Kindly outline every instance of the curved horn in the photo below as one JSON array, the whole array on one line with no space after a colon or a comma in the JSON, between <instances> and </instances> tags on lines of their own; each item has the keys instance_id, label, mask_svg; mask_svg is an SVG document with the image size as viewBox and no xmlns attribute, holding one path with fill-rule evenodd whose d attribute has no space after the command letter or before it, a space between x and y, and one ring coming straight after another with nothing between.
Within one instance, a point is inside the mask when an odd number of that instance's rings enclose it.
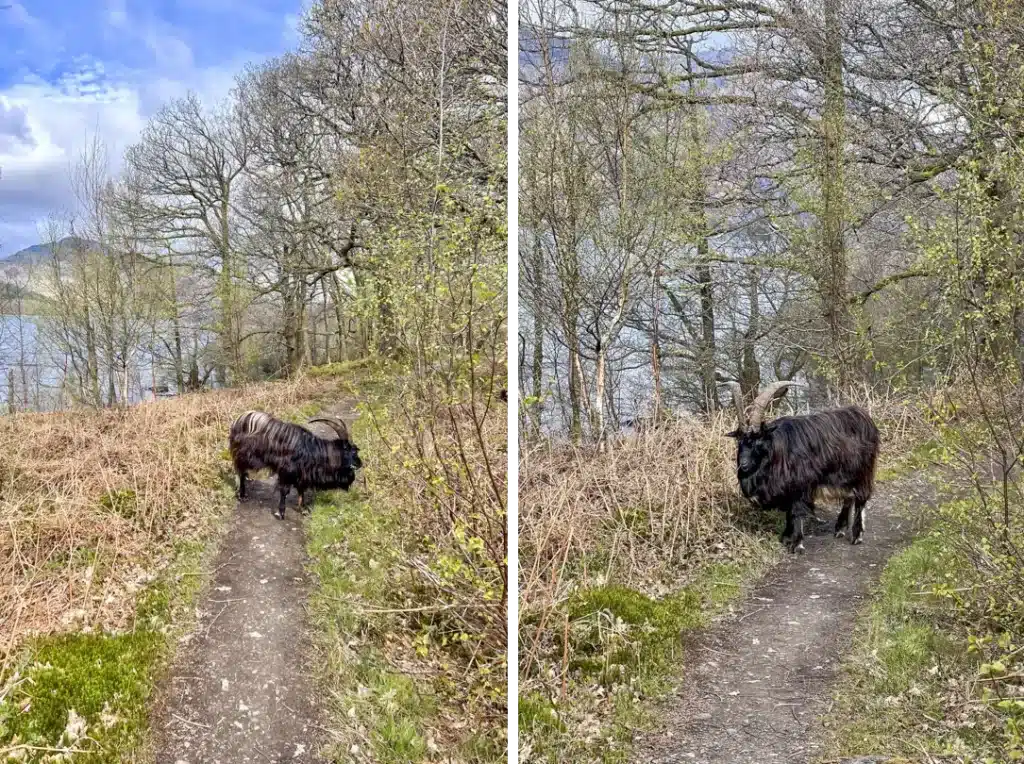
<instances>
[{"instance_id":1,"label":"curved horn","mask_svg":"<svg viewBox=\"0 0 1024 764\"><path fill-rule=\"evenodd\" d=\"M332 428L337 434L340 440L349 441L349 435L346 425L340 418L334 417L317 417L309 420L309 423L321 422Z\"/></svg>"},{"instance_id":2,"label":"curved horn","mask_svg":"<svg viewBox=\"0 0 1024 764\"><path fill-rule=\"evenodd\" d=\"M777 398L781 398L791 386L803 387L803 384L790 380L786 380L776 382L770 385L757 396L752 405L750 421L749 425L751 430L759 428L762 422L766 408L771 402Z\"/></svg>"},{"instance_id":3,"label":"curved horn","mask_svg":"<svg viewBox=\"0 0 1024 764\"><path fill-rule=\"evenodd\" d=\"M727 384L731 391L733 402L736 409L738 421L738 429L743 430L747 428L745 407L743 401L742 389L739 383L731 380Z\"/></svg>"}]
</instances>

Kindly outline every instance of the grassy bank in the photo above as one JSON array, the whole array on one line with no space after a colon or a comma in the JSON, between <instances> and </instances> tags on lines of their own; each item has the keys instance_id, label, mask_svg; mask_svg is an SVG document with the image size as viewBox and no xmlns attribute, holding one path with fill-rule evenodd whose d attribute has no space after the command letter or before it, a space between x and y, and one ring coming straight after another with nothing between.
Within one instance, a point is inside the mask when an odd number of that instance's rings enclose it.
<instances>
[{"instance_id":1,"label":"grassy bank","mask_svg":"<svg viewBox=\"0 0 1024 764\"><path fill-rule=\"evenodd\" d=\"M527 453L521 466L520 505L520 727L523 761L625 761L632 734L652 722L650 699L661 695L678 675L683 660L681 635L705 624L762 575L780 553L774 514L751 514L734 489L732 443L722 436L724 421L710 424L680 424L623 441L607 455L593 449L549 448Z\"/></svg>"},{"instance_id":2,"label":"grassy bank","mask_svg":"<svg viewBox=\"0 0 1024 764\"><path fill-rule=\"evenodd\" d=\"M308 527L309 551L318 584L310 608L320 655L321 681L329 698L330 756L333 761L395 763L430 761L501 762L507 757L504 505L506 450L504 410L496 400L444 405L427 418L405 394L401 383L374 374L349 388L360 403L360 416L352 430L366 465L362 482L350 493L321 494ZM331 368L316 372L330 377Z\"/></svg>"},{"instance_id":3,"label":"grassy bank","mask_svg":"<svg viewBox=\"0 0 1024 764\"><path fill-rule=\"evenodd\" d=\"M928 530L888 562L870 605L862 614L835 693L833 711L826 720L828 749L822 761L861 755L884 755L915 762L1010 762L1024 759L1024 524L1024 502L1019 483L1017 417L994 415L991 403L1008 400L995 391L980 397L984 404L955 388L935 394L911 447L899 449L890 464L892 471L925 473L935 485L938 503L918 503L913 516Z\"/></svg>"},{"instance_id":4,"label":"grassy bank","mask_svg":"<svg viewBox=\"0 0 1024 764\"><path fill-rule=\"evenodd\" d=\"M526 452L520 467L520 728L524 762L615 762L628 760L631 738L654 722L654 702L678 680L688 658L683 649L685 633L707 625L769 570L784 554L777 536L783 521L779 514L754 512L739 493L735 477L735 445L723 435L735 425L725 413L708 422L685 421L621 440L610 453L552 445ZM857 401L869 410L883 433L879 477L885 480L914 469L929 454L915 448L925 430L918 408L907 400L867 398Z\"/></svg>"},{"instance_id":5,"label":"grassy bank","mask_svg":"<svg viewBox=\"0 0 1024 764\"><path fill-rule=\"evenodd\" d=\"M147 730L146 703L181 634L190 629L223 521L234 504L232 479L226 456L226 430L233 418L246 409L263 408L297 417L342 394L337 380L321 378L192 395L121 410L14 415L0 419L0 620L0 755L9 761L145 762Z\"/></svg>"},{"instance_id":6,"label":"grassy bank","mask_svg":"<svg viewBox=\"0 0 1024 764\"><path fill-rule=\"evenodd\" d=\"M989 565L967 553L962 534L979 533L978 540L992 550L976 520L981 513L973 498L946 503L931 517L934 529L888 562L871 605L862 616L834 698L833 711L826 720L828 747L822 762L860 755L886 755L913 762L1009 762L1024 759L1024 669L1021 621L1020 575L991 558ZM1018 580L1016 585L1007 579L1006 572Z\"/></svg>"}]
</instances>

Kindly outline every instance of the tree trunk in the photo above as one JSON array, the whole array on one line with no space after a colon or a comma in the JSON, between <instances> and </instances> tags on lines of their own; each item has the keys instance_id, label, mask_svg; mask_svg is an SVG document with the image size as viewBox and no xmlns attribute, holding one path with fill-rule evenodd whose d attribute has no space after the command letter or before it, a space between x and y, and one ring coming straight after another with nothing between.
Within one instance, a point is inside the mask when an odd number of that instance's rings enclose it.
<instances>
[{"instance_id":1,"label":"tree trunk","mask_svg":"<svg viewBox=\"0 0 1024 764\"><path fill-rule=\"evenodd\" d=\"M176 390L176 394L180 395L185 389L186 385L185 380L181 330L178 312L176 304L173 319L174 351L174 357L173 359L175 372Z\"/></svg>"},{"instance_id":2,"label":"tree trunk","mask_svg":"<svg viewBox=\"0 0 1024 764\"><path fill-rule=\"evenodd\" d=\"M821 272L819 280L823 315L828 335L828 346L836 371L836 380L840 389L844 390L851 380L853 357L853 330L847 292L847 264L843 233L846 208L844 184L843 151L845 136L845 103L843 83L842 36L840 24L840 0L824 0L824 47L822 52L824 80L824 108L821 122L822 140L822 165Z\"/></svg>"},{"instance_id":3,"label":"tree trunk","mask_svg":"<svg viewBox=\"0 0 1024 764\"><path fill-rule=\"evenodd\" d=\"M743 336L740 383L742 390L752 398L759 392L761 385L760 365L756 353L756 345L760 332L759 292L760 278L760 268L751 268L749 276L748 285L749 318L747 330Z\"/></svg>"},{"instance_id":4,"label":"tree trunk","mask_svg":"<svg viewBox=\"0 0 1024 764\"><path fill-rule=\"evenodd\" d=\"M569 362L570 366L569 387L571 417L570 424L570 434L573 443L579 443L582 438L582 400L583 390L582 367L580 359L578 335L574 329L569 336Z\"/></svg>"},{"instance_id":5,"label":"tree trunk","mask_svg":"<svg viewBox=\"0 0 1024 764\"><path fill-rule=\"evenodd\" d=\"M652 312L651 362L653 381L653 393L652 414L654 423L657 424L661 420L662 397L661 361L660 346L660 330L659 325L661 298L660 264L656 264L652 274Z\"/></svg>"},{"instance_id":6,"label":"tree trunk","mask_svg":"<svg viewBox=\"0 0 1024 764\"><path fill-rule=\"evenodd\" d=\"M283 313L282 332L285 345L285 365L284 372L287 377L291 377L297 369L298 339L297 335L295 298L291 286L287 284L282 291L283 302L282 307Z\"/></svg>"},{"instance_id":7,"label":"tree trunk","mask_svg":"<svg viewBox=\"0 0 1024 764\"><path fill-rule=\"evenodd\" d=\"M542 309L538 306L533 315L533 344L532 367L532 396L538 400L537 406L539 411L543 388L544 341L545 329L544 319ZM538 291L542 288L541 278L542 280L543 261L540 240L536 239L534 243L532 268L534 272L534 277L537 282L536 287Z\"/></svg>"},{"instance_id":8,"label":"tree trunk","mask_svg":"<svg viewBox=\"0 0 1024 764\"><path fill-rule=\"evenodd\" d=\"M84 313L86 329L86 348L87 358L86 369L92 406L102 407L102 398L100 388L98 355L96 344L96 340L89 307L85 306Z\"/></svg>"},{"instance_id":9,"label":"tree trunk","mask_svg":"<svg viewBox=\"0 0 1024 764\"><path fill-rule=\"evenodd\" d=\"M702 395L701 408L708 416L713 416L718 407L718 401L716 379L716 353L715 320L714 287L710 265L705 263L696 267L696 275L699 286L701 313L701 337L699 349L699 369ZM707 258L709 250L709 243L707 237L702 237L698 244L698 258Z\"/></svg>"},{"instance_id":10,"label":"tree trunk","mask_svg":"<svg viewBox=\"0 0 1024 764\"><path fill-rule=\"evenodd\" d=\"M18 409L18 405L15 381L15 374L13 369L9 369L7 377L8 392L8 413L16 413Z\"/></svg>"},{"instance_id":11,"label":"tree trunk","mask_svg":"<svg viewBox=\"0 0 1024 764\"><path fill-rule=\"evenodd\" d=\"M694 156L696 160L694 202L697 213L698 236L696 277L699 287L701 322L701 333L698 351L698 372L700 376L701 394L700 409L711 418L718 408L716 369L716 331L713 273L709 262L710 246L706 208L708 195L703 162L706 145L699 124L695 118L691 132ZM687 56L688 71L693 74L693 56ZM688 87L692 90L692 80Z\"/></svg>"},{"instance_id":12,"label":"tree trunk","mask_svg":"<svg viewBox=\"0 0 1024 764\"><path fill-rule=\"evenodd\" d=\"M606 421L606 407L605 403L606 387L606 362L607 350L602 344L597 351L594 390L594 401L596 406L595 419L595 428L600 450L605 451L608 445Z\"/></svg>"}]
</instances>

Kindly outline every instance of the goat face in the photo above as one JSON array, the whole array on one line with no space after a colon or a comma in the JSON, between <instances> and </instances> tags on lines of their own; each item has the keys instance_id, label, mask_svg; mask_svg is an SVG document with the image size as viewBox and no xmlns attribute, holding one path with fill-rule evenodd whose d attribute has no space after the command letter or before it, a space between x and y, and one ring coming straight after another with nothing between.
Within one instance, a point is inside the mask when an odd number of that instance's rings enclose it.
<instances>
[{"instance_id":1,"label":"goat face","mask_svg":"<svg viewBox=\"0 0 1024 764\"><path fill-rule=\"evenodd\" d=\"M359 448L350 442L345 450L347 455L347 459L350 465L353 470L359 469L363 467L363 463L359 455Z\"/></svg>"},{"instance_id":2,"label":"goat face","mask_svg":"<svg viewBox=\"0 0 1024 764\"><path fill-rule=\"evenodd\" d=\"M769 456L772 425L762 425L756 430L749 430L737 429L726 435L737 440L737 474L741 480L755 473Z\"/></svg>"},{"instance_id":3,"label":"goat face","mask_svg":"<svg viewBox=\"0 0 1024 764\"><path fill-rule=\"evenodd\" d=\"M336 462L329 481L329 485L324 487L336 487L347 491L355 481L356 471L363 466L358 447L348 441L344 441L337 444L340 452L340 459Z\"/></svg>"}]
</instances>

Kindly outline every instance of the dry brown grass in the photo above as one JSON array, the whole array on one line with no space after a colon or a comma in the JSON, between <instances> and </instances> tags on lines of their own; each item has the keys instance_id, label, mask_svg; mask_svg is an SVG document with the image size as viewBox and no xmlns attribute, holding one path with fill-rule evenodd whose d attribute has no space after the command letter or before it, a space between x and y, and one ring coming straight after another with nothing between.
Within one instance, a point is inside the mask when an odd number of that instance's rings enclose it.
<instances>
[{"instance_id":1,"label":"dry brown grass","mask_svg":"<svg viewBox=\"0 0 1024 764\"><path fill-rule=\"evenodd\" d=\"M547 447L525 452L520 468L520 583L521 619L531 625L521 633L521 666L538 668L545 663L540 656L550 649L552 617L576 589L593 580L614 581L656 596L682 587L708 563L750 556L758 542L750 529L738 525L740 502L735 484L733 442L721 434L727 431L725 419L710 424L680 423L620 441L609 453L600 454L593 448Z\"/></svg>"},{"instance_id":2,"label":"dry brown grass","mask_svg":"<svg viewBox=\"0 0 1024 764\"><path fill-rule=\"evenodd\" d=\"M86 629L122 630L131 626L138 592L172 560L176 543L208 539L225 509L233 504L226 456L228 426L236 415L254 407L281 413L314 399L340 395L333 380L309 380L189 395L125 409L17 415L0 418L0 656L9 655L27 636Z\"/></svg>"},{"instance_id":3,"label":"dry brown grass","mask_svg":"<svg viewBox=\"0 0 1024 764\"><path fill-rule=\"evenodd\" d=\"M852 391L850 402L866 409L881 431L880 467L884 468L892 466L929 435L932 429L927 420L928 410L940 405L944 395L944 391L930 391L926 396L920 391L903 395L873 393L869 388Z\"/></svg>"}]
</instances>

